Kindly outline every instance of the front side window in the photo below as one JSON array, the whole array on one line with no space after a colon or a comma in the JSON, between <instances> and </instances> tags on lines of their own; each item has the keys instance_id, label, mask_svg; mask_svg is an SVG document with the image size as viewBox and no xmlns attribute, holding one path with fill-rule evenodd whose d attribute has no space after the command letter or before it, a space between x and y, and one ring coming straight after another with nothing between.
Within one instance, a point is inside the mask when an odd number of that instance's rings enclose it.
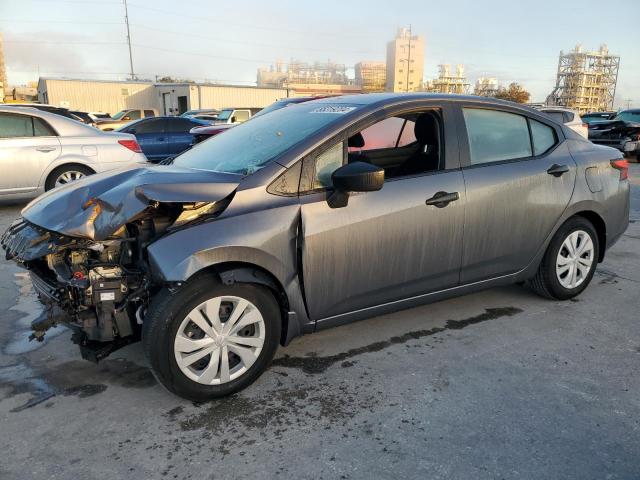
<instances>
[{"instance_id":1,"label":"front side window","mask_svg":"<svg viewBox=\"0 0 640 480\"><path fill-rule=\"evenodd\" d=\"M128 125L121 129L127 131L131 133L132 129L137 134L148 134L161 133L165 131L164 124L165 122L162 120L152 120L150 121L142 121L132 125Z\"/></svg>"},{"instance_id":2,"label":"front side window","mask_svg":"<svg viewBox=\"0 0 640 480\"><path fill-rule=\"evenodd\" d=\"M399 117L390 117L374 124L360 132L364 141L364 146L360 148L350 147L350 151L358 150L363 151L391 148L395 148L401 131L406 120Z\"/></svg>"},{"instance_id":3,"label":"front side window","mask_svg":"<svg viewBox=\"0 0 640 480\"><path fill-rule=\"evenodd\" d=\"M135 111L131 111L125 116L129 117L130 120L136 120L141 118L141 114L139 110L133 110Z\"/></svg>"},{"instance_id":4,"label":"front side window","mask_svg":"<svg viewBox=\"0 0 640 480\"><path fill-rule=\"evenodd\" d=\"M332 186L332 181L331 176L335 170L342 166L343 162L343 142L338 143L316 157L315 169L315 173L313 185L313 189L325 188Z\"/></svg>"},{"instance_id":5,"label":"front side window","mask_svg":"<svg viewBox=\"0 0 640 480\"><path fill-rule=\"evenodd\" d=\"M535 120L529 119L534 150L534 155L541 155L548 151L556 142L556 135L554 129L542 123Z\"/></svg>"},{"instance_id":6,"label":"front side window","mask_svg":"<svg viewBox=\"0 0 640 480\"><path fill-rule=\"evenodd\" d=\"M26 115L22 115L5 113L0 113L0 138L13 138L30 137L34 136L32 117Z\"/></svg>"},{"instance_id":7,"label":"front side window","mask_svg":"<svg viewBox=\"0 0 640 480\"><path fill-rule=\"evenodd\" d=\"M494 110L489 110L473 108L463 108L464 118L468 135L471 165L481 164L528 157L532 155L529 131L526 118L520 115Z\"/></svg>"},{"instance_id":8,"label":"front side window","mask_svg":"<svg viewBox=\"0 0 640 480\"><path fill-rule=\"evenodd\" d=\"M167 124L168 122L167 130L168 132L179 133L188 133L190 129L197 125L198 126L195 122L190 122L189 120L182 118L177 117L168 119Z\"/></svg>"}]
</instances>

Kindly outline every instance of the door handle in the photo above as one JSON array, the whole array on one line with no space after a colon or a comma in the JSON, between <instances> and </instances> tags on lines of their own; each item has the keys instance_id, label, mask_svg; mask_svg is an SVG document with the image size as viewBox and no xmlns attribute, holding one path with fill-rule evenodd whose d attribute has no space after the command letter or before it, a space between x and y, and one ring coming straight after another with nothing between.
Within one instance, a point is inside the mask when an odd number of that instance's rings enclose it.
<instances>
[{"instance_id":1,"label":"door handle","mask_svg":"<svg viewBox=\"0 0 640 480\"><path fill-rule=\"evenodd\" d=\"M455 201L459 199L459 193L455 192L447 193L449 192L439 191L432 197L426 200L426 205L433 206L439 208L443 208L447 206L451 202Z\"/></svg>"},{"instance_id":2,"label":"door handle","mask_svg":"<svg viewBox=\"0 0 640 480\"><path fill-rule=\"evenodd\" d=\"M36 147L36 150L40 152L46 153L49 152L56 150L56 147L44 146L40 146L42 147Z\"/></svg>"},{"instance_id":3,"label":"door handle","mask_svg":"<svg viewBox=\"0 0 640 480\"><path fill-rule=\"evenodd\" d=\"M547 173L556 177L559 177L565 173L569 172L569 167L566 165L553 164L547 171Z\"/></svg>"}]
</instances>

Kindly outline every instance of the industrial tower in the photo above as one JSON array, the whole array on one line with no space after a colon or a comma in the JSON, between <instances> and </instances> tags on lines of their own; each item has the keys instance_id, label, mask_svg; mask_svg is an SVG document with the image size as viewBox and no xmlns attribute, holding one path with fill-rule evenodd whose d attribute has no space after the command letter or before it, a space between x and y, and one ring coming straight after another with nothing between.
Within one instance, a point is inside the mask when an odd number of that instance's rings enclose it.
<instances>
[{"instance_id":1,"label":"industrial tower","mask_svg":"<svg viewBox=\"0 0 640 480\"><path fill-rule=\"evenodd\" d=\"M5 92L8 92L9 86L7 82L6 71L4 59L3 40L1 31L0 34L0 103L4 102Z\"/></svg>"},{"instance_id":2,"label":"industrial tower","mask_svg":"<svg viewBox=\"0 0 640 480\"><path fill-rule=\"evenodd\" d=\"M602 45L598 51L583 52L580 44L573 51L566 53L560 51L556 84L554 89L547 99L547 104L567 107L577 110L581 113L612 110L615 96L620 57L610 54L606 45Z\"/></svg>"}]
</instances>

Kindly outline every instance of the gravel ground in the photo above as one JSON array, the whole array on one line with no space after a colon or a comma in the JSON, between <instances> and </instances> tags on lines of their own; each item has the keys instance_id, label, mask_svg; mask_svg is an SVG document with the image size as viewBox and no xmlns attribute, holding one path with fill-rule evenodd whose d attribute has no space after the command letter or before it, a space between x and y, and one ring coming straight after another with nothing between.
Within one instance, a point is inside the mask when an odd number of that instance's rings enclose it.
<instances>
[{"instance_id":1,"label":"gravel ground","mask_svg":"<svg viewBox=\"0 0 640 480\"><path fill-rule=\"evenodd\" d=\"M640 280L640 165L632 165L632 222L626 234L608 254L585 293L570 302L549 302L518 286L495 289L368 320L297 339L287 348L281 348L272 367L249 389L230 398L200 405L184 401L161 389L147 368L139 343L119 351L97 366L81 360L67 330L58 328L43 344L27 343L28 325L40 312L27 278L12 263L0 262L0 479L228 478L373 478L640 479ZM0 231L19 214L19 206L0 206Z\"/></svg>"}]
</instances>

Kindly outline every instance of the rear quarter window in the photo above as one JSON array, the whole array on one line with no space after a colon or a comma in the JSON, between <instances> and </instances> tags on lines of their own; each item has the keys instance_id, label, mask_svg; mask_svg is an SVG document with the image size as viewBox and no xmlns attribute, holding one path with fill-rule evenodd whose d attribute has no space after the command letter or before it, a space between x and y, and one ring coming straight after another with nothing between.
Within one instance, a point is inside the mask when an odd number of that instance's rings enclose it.
<instances>
[{"instance_id":1,"label":"rear quarter window","mask_svg":"<svg viewBox=\"0 0 640 480\"><path fill-rule=\"evenodd\" d=\"M548 151L556 144L557 140L554 129L542 123L532 119L529 119L534 150L534 155L542 155Z\"/></svg>"}]
</instances>

